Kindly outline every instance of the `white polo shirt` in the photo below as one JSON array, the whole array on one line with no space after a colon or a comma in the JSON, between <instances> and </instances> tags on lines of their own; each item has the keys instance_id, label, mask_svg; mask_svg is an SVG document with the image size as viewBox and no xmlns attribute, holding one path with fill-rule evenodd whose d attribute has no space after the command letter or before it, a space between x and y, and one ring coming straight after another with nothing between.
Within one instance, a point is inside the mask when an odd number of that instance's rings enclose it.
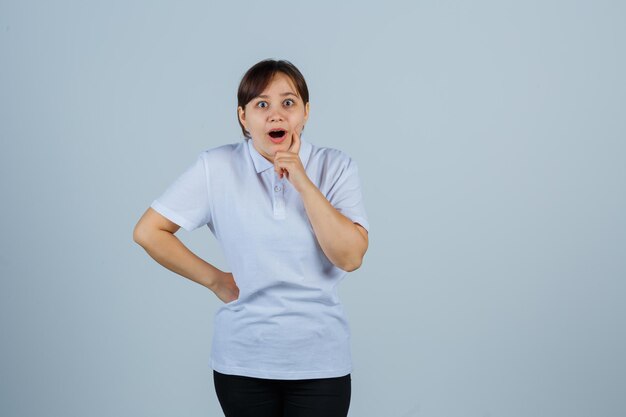
<instances>
[{"instance_id":1,"label":"white polo shirt","mask_svg":"<svg viewBox=\"0 0 626 417\"><path fill-rule=\"evenodd\" d=\"M352 371L350 338L351 331L336 289L347 272L333 265L319 246L300 195L284 176L281 180L270 163L253 147L251 138L202 151L194 162L150 205L154 209L189 232L206 224L219 242L240 292L238 299L221 305L215 313L210 363L212 368L220 373L273 379L306 379L344 376ZM364 207L356 162L343 151L326 147L318 147L301 138L300 158L309 178L337 210L369 231L369 225Z\"/></svg>"}]
</instances>

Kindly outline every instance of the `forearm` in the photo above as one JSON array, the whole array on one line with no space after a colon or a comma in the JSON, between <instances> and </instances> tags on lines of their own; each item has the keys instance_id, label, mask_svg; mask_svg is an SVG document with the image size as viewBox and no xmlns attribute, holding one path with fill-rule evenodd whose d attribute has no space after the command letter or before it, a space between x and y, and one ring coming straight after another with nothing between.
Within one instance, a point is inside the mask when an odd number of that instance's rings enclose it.
<instances>
[{"instance_id":1,"label":"forearm","mask_svg":"<svg viewBox=\"0 0 626 417\"><path fill-rule=\"evenodd\" d=\"M315 185L311 182L310 186L300 193L309 219L321 248L331 262L338 267L349 272L356 269L361 265L363 257L367 249L367 242L354 223L348 218L335 209Z\"/></svg>"},{"instance_id":2,"label":"forearm","mask_svg":"<svg viewBox=\"0 0 626 417\"><path fill-rule=\"evenodd\" d=\"M192 252L173 234L167 231L161 230L150 232L148 236L137 242L153 259L166 268L209 289L213 289L213 286L222 271L197 256Z\"/></svg>"}]
</instances>

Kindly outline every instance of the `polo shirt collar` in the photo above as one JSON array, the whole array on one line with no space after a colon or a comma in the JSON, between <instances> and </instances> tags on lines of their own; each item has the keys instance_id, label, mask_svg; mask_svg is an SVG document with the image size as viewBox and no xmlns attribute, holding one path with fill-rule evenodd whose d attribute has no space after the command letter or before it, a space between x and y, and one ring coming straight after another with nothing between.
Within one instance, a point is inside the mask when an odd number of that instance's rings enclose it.
<instances>
[{"instance_id":1,"label":"polo shirt collar","mask_svg":"<svg viewBox=\"0 0 626 417\"><path fill-rule=\"evenodd\" d=\"M251 157L257 173L259 173L273 167L274 165L259 153L253 145L252 138L246 139L249 153ZM312 150L312 145L301 137L300 139L301 143L299 154L300 160L305 168Z\"/></svg>"}]
</instances>

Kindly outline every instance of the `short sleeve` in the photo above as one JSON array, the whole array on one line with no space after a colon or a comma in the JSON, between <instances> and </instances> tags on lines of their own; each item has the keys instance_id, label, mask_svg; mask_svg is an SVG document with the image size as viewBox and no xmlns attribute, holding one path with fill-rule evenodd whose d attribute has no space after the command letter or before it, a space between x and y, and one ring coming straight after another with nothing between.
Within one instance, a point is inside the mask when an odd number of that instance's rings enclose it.
<instances>
[{"instance_id":1,"label":"short sleeve","mask_svg":"<svg viewBox=\"0 0 626 417\"><path fill-rule=\"evenodd\" d=\"M208 183L208 172L204 156L202 152L193 163L157 198L152 202L151 207L162 215L186 230L191 231L196 229L211 222L211 216Z\"/></svg>"},{"instance_id":2,"label":"short sleeve","mask_svg":"<svg viewBox=\"0 0 626 417\"><path fill-rule=\"evenodd\" d=\"M369 224L362 196L360 179L358 173L358 167L356 162L351 158L349 158L346 167L342 170L329 192L327 197L329 201L339 212L353 221L353 222L358 223L369 232Z\"/></svg>"}]
</instances>

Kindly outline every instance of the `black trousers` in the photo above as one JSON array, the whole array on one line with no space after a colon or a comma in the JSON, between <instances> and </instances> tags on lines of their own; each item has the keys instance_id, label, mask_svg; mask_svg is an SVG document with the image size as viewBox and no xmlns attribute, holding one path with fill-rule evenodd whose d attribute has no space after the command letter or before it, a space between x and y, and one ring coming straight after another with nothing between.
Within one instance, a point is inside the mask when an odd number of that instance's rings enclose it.
<instances>
[{"instance_id":1,"label":"black trousers","mask_svg":"<svg viewBox=\"0 0 626 417\"><path fill-rule=\"evenodd\" d=\"M226 417L347 417L351 395L351 373L340 377L313 379L287 380L267 379L244 376L223 374L213 370L214 385L219 402Z\"/></svg>"}]
</instances>

